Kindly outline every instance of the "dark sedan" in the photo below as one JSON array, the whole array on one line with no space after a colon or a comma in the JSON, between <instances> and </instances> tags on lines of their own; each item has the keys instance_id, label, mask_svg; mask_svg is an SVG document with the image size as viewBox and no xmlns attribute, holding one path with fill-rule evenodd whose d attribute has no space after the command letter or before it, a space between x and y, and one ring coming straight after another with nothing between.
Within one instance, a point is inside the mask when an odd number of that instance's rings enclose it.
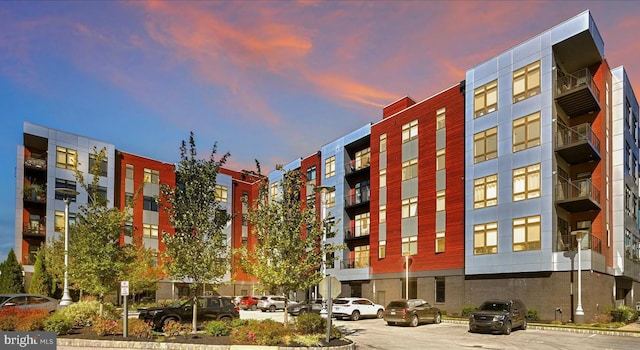
<instances>
[{"instance_id":1,"label":"dark sedan","mask_svg":"<svg viewBox=\"0 0 640 350\"><path fill-rule=\"evenodd\" d=\"M423 299L399 299L390 302L385 309L383 316L388 325L393 325L402 324L414 327L418 326L421 323L432 323L437 324L441 322L441 313L439 308L432 306Z\"/></svg>"},{"instance_id":2,"label":"dark sedan","mask_svg":"<svg viewBox=\"0 0 640 350\"><path fill-rule=\"evenodd\" d=\"M139 309L139 319L152 323L155 329L161 330L167 323L173 321L188 323L192 321L193 313L193 298L178 300L166 307L146 308ZM198 305L197 309L198 317L198 322L218 320L229 322L233 319L239 318L239 310L230 297L212 296L198 297Z\"/></svg>"},{"instance_id":3,"label":"dark sedan","mask_svg":"<svg viewBox=\"0 0 640 350\"><path fill-rule=\"evenodd\" d=\"M323 299L316 299L309 301L305 301L298 303L294 303L288 306L288 313L291 315L296 316L307 313L315 313L319 314L322 309L323 303Z\"/></svg>"},{"instance_id":4,"label":"dark sedan","mask_svg":"<svg viewBox=\"0 0 640 350\"><path fill-rule=\"evenodd\" d=\"M49 312L53 312L57 310L58 306L58 300L42 295L28 294L0 294L0 308L13 307L24 310L29 309L29 310L36 309L45 310Z\"/></svg>"}]
</instances>

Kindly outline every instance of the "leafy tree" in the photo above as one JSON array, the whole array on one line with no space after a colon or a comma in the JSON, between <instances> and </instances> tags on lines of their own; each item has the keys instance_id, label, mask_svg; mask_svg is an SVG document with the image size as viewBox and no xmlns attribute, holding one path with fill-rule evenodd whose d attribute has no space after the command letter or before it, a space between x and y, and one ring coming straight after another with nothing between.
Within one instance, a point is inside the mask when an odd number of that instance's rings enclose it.
<instances>
[{"instance_id":1,"label":"leafy tree","mask_svg":"<svg viewBox=\"0 0 640 350\"><path fill-rule=\"evenodd\" d=\"M167 212L176 234L163 234L163 241L166 247L165 258L169 274L173 279L192 281L190 287L194 290L200 285L204 289L205 284L211 284L215 288L221 283L230 266L230 255L224 230L231 217L221 206L216 194L216 180L220 169L229 157L228 152L218 161L214 160L218 144L214 145L209 159L198 159L193 132L190 132L188 147L184 139L180 147L181 159L177 166L176 173L177 184L174 188L166 185L161 186L161 204ZM197 293L194 292L192 329L196 333L197 313Z\"/></svg>"},{"instance_id":2,"label":"leafy tree","mask_svg":"<svg viewBox=\"0 0 640 350\"><path fill-rule=\"evenodd\" d=\"M43 295L52 296L54 291L53 287L52 278L48 272L46 266L45 249L39 249L37 254L36 259L34 266L34 272L32 276L28 291L30 293Z\"/></svg>"},{"instance_id":3,"label":"leafy tree","mask_svg":"<svg viewBox=\"0 0 640 350\"><path fill-rule=\"evenodd\" d=\"M99 151L94 147L95 162L89 171L93 177L91 182L87 183L82 172L77 169L75 174L77 181L89 195L89 200L87 204L79 207L79 212L74 223L69 230L69 279L73 281L77 288L90 295L97 296L100 302L100 315L102 315L104 298L105 294L115 291L119 285L122 273L131 261L132 257L120 243L120 236L125 228L125 224L131 217L129 208L130 202L122 211L115 207L109 207L108 201L100 191L99 183L101 170L101 163L106 157L106 152L104 148Z\"/></svg>"},{"instance_id":4,"label":"leafy tree","mask_svg":"<svg viewBox=\"0 0 640 350\"><path fill-rule=\"evenodd\" d=\"M164 265L158 265L158 255L155 249L145 247L142 242L134 242L134 244L126 246L127 255L132 256L131 263L125 269L122 279L129 282L129 290L132 295L136 295L148 290L158 290L158 284L156 283L166 275L166 269Z\"/></svg>"},{"instance_id":5,"label":"leafy tree","mask_svg":"<svg viewBox=\"0 0 640 350\"><path fill-rule=\"evenodd\" d=\"M23 270L21 264L17 260L17 258L13 249L11 249L5 261L0 264L0 293L24 293L24 288L22 270Z\"/></svg>"},{"instance_id":6,"label":"leafy tree","mask_svg":"<svg viewBox=\"0 0 640 350\"><path fill-rule=\"evenodd\" d=\"M43 251L44 263L48 275L49 275L51 283L51 289L48 294L57 299L62 298L64 275L64 241L63 237L58 237L58 239L49 239L46 244L40 247L40 250Z\"/></svg>"},{"instance_id":7,"label":"leafy tree","mask_svg":"<svg viewBox=\"0 0 640 350\"><path fill-rule=\"evenodd\" d=\"M321 269L324 254L331 254L342 247L327 243L324 249L320 246L323 233L323 226L332 231L332 226L321 222L314 207L305 205L301 195L301 190L306 184L304 177L299 170L285 171L279 187L279 195L275 198L269 198L268 183L264 182L260 187L257 202L249 206L248 221L253 227L252 233L256 236L257 242L252 252L244 248L239 249L241 265L248 274L258 278L265 289L286 295L301 289L306 289L319 283L323 276ZM285 306L285 324L287 322L288 306ZM283 170L281 166L277 170Z\"/></svg>"}]
</instances>

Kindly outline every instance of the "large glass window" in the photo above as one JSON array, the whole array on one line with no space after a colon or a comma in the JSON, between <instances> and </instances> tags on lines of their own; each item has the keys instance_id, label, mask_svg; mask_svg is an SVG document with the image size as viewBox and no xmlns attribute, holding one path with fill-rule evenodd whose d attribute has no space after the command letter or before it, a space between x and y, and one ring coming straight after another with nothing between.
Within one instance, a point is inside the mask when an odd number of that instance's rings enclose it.
<instances>
[{"instance_id":1,"label":"large glass window","mask_svg":"<svg viewBox=\"0 0 640 350\"><path fill-rule=\"evenodd\" d=\"M383 240L379 242L378 253L378 257L379 259L383 259L386 258L386 240Z\"/></svg>"},{"instance_id":2,"label":"large glass window","mask_svg":"<svg viewBox=\"0 0 640 350\"><path fill-rule=\"evenodd\" d=\"M126 164L125 167L125 177L128 179L133 179L134 177L134 165L130 164Z\"/></svg>"},{"instance_id":3,"label":"large glass window","mask_svg":"<svg viewBox=\"0 0 640 350\"><path fill-rule=\"evenodd\" d=\"M380 205L379 208L379 223L385 223L386 221L386 205Z\"/></svg>"},{"instance_id":4,"label":"large glass window","mask_svg":"<svg viewBox=\"0 0 640 350\"><path fill-rule=\"evenodd\" d=\"M335 191L330 191L332 192L327 192L325 193L326 207L329 208L334 207L336 202L335 199Z\"/></svg>"},{"instance_id":5,"label":"large glass window","mask_svg":"<svg viewBox=\"0 0 640 350\"><path fill-rule=\"evenodd\" d=\"M333 177L336 173L336 160L335 156L328 157L330 158L325 159L325 178Z\"/></svg>"},{"instance_id":6,"label":"large glass window","mask_svg":"<svg viewBox=\"0 0 640 350\"><path fill-rule=\"evenodd\" d=\"M157 170L150 169L144 168L144 182L146 183L159 184L159 171Z\"/></svg>"},{"instance_id":7,"label":"large glass window","mask_svg":"<svg viewBox=\"0 0 640 350\"><path fill-rule=\"evenodd\" d=\"M403 200L402 203L402 218L414 217L417 216L417 197L411 197L413 198L408 198Z\"/></svg>"},{"instance_id":8,"label":"large glass window","mask_svg":"<svg viewBox=\"0 0 640 350\"><path fill-rule=\"evenodd\" d=\"M306 175L307 182L315 182L316 176L316 166L314 165L307 168Z\"/></svg>"},{"instance_id":9,"label":"large glass window","mask_svg":"<svg viewBox=\"0 0 640 350\"><path fill-rule=\"evenodd\" d=\"M355 268L368 267L369 265L370 248L369 244L364 246L358 246L354 247L354 260Z\"/></svg>"},{"instance_id":10,"label":"large glass window","mask_svg":"<svg viewBox=\"0 0 640 350\"><path fill-rule=\"evenodd\" d=\"M370 235L369 234L370 217L370 213L366 212L368 213L359 214L355 216L355 237L366 236Z\"/></svg>"},{"instance_id":11,"label":"large glass window","mask_svg":"<svg viewBox=\"0 0 640 350\"><path fill-rule=\"evenodd\" d=\"M479 224L474 226L474 255L492 254L496 254L498 251L498 226L497 222L488 222L490 223Z\"/></svg>"},{"instance_id":12,"label":"large glass window","mask_svg":"<svg viewBox=\"0 0 640 350\"><path fill-rule=\"evenodd\" d=\"M537 112L530 115L514 120L512 129L513 131L513 152L515 152L540 145L540 113Z\"/></svg>"},{"instance_id":13,"label":"large glass window","mask_svg":"<svg viewBox=\"0 0 640 350\"><path fill-rule=\"evenodd\" d=\"M386 151L387 149L387 134L382 134L381 136L380 134L379 148L379 152L381 153Z\"/></svg>"},{"instance_id":14,"label":"large glass window","mask_svg":"<svg viewBox=\"0 0 640 350\"><path fill-rule=\"evenodd\" d=\"M419 159L415 158L408 161L402 163L402 181L414 178L418 176L418 160Z\"/></svg>"},{"instance_id":15,"label":"large glass window","mask_svg":"<svg viewBox=\"0 0 640 350\"><path fill-rule=\"evenodd\" d=\"M100 176L106 177L108 169L107 171L108 165L106 157L105 159L102 159L100 166L100 173L99 171ZM89 167L90 171L95 165L96 159L96 155L94 154L90 154L89 157Z\"/></svg>"},{"instance_id":16,"label":"large glass window","mask_svg":"<svg viewBox=\"0 0 640 350\"><path fill-rule=\"evenodd\" d=\"M63 188L67 189L76 190L76 182L71 180L67 180L56 178L55 183L55 188L58 189ZM59 192L55 192L55 199L58 200L63 200L65 199L65 195L60 193ZM76 196L74 195L66 195L70 200L70 201L75 202L76 200Z\"/></svg>"},{"instance_id":17,"label":"large glass window","mask_svg":"<svg viewBox=\"0 0 640 350\"><path fill-rule=\"evenodd\" d=\"M417 254L418 242L418 236L411 236L409 237L403 237L402 240L402 251L403 255L407 254L411 255L415 255Z\"/></svg>"},{"instance_id":18,"label":"large glass window","mask_svg":"<svg viewBox=\"0 0 640 350\"><path fill-rule=\"evenodd\" d=\"M158 225L150 224L143 224L143 236L146 237L151 237L153 238L158 237Z\"/></svg>"},{"instance_id":19,"label":"large glass window","mask_svg":"<svg viewBox=\"0 0 640 350\"><path fill-rule=\"evenodd\" d=\"M387 170L386 169L380 169L379 176L380 179L379 180L380 184L379 185L380 188L386 187Z\"/></svg>"},{"instance_id":20,"label":"large glass window","mask_svg":"<svg viewBox=\"0 0 640 350\"><path fill-rule=\"evenodd\" d=\"M474 94L474 117L479 117L492 112L497 109L498 99L498 86L497 79L491 82L475 89Z\"/></svg>"},{"instance_id":21,"label":"large glass window","mask_svg":"<svg viewBox=\"0 0 640 350\"><path fill-rule=\"evenodd\" d=\"M370 166L370 148L366 148L366 149L359 151L355 153L355 170L366 168Z\"/></svg>"},{"instance_id":22,"label":"large glass window","mask_svg":"<svg viewBox=\"0 0 640 350\"><path fill-rule=\"evenodd\" d=\"M480 178L474 180L474 209L483 208L489 206L493 206L497 205L497 199L498 177L496 173L492 175Z\"/></svg>"},{"instance_id":23,"label":"large glass window","mask_svg":"<svg viewBox=\"0 0 640 350\"><path fill-rule=\"evenodd\" d=\"M445 232L438 232L436 233L435 246L435 252L437 253L441 253L445 251Z\"/></svg>"},{"instance_id":24,"label":"large glass window","mask_svg":"<svg viewBox=\"0 0 640 350\"><path fill-rule=\"evenodd\" d=\"M228 188L225 186L220 185L216 185L215 188L215 197L218 202L220 202L224 203L228 202Z\"/></svg>"},{"instance_id":25,"label":"large glass window","mask_svg":"<svg viewBox=\"0 0 640 350\"><path fill-rule=\"evenodd\" d=\"M446 124L446 108L441 108L436 111L436 130L438 130L444 128Z\"/></svg>"},{"instance_id":26,"label":"large glass window","mask_svg":"<svg viewBox=\"0 0 640 350\"><path fill-rule=\"evenodd\" d=\"M529 216L531 217L518 218L513 220L513 251L541 250L541 216Z\"/></svg>"},{"instance_id":27,"label":"large glass window","mask_svg":"<svg viewBox=\"0 0 640 350\"><path fill-rule=\"evenodd\" d=\"M274 183L270 183L269 188L269 194L270 198L275 198L278 194L278 183L276 182L272 182Z\"/></svg>"},{"instance_id":28,"label":"large glass window","mask_svg":"<svg viewBox=\"0 0 640 350\"><path fill-rule=\"evenodd\" d=\"M540 60L513 72L513 103L520 101L535 95L540 94Z\"/></svg>"},{"instance_id":29,"label":"large glass window","mask_svg":"<svg viewBox=\"0 0 640 350\"><path fill-rule=\"evenodd\" d=\"M541 177L540 169L540 164L534 164L529 166L513 170L513 201L518 201L540 197Z\"/></svg>"},{"instance_id":30,"label":"large glass window","mask_svg":"<svg viewBox=\"0 0 640 350\"><path fill-rule=\"evenodd\" d=\"M438 303L445 303L445 294L446 296L445 290L446 292L445 285L445 277L436 277L435 280L435 302Z\"/></svg>"},{"instance_id":31,"label":"large glass window","mask_svg":"<svg viewBox=\"0 0 640 350\"><path fill-rule=\"evenodd\" d=\"M474 135L474 163L476 163L495 158L497 157L497 127L495 127L490 129L479 132Z\"/></svg>"},{"instance_id":32,"label":"large glass window","mask_svg":"<svg viewBox=\"0 0 640 350\"><path fill-rule=\"evenodd\" d=\"M77 150L58 146L56 148L56 166L59 168L72 170L76 168L77 162Z\"/></svg>"},{"instance_id":33,"label":"large glass window","mask_svg":"<svg viewBox=\"0 0 640 350\"><path fill-rule=\"evenodd\" d=\"M446 159L446 154L445 149L441 149L436 151L436 170L441 170L445 169Z\"/></svg>"},{"instance_id":34,"label":"large glass window","mask_svg":"<svg viewBox=\"0 0 640 350\"><path fill-rule=\"evenodd\" d=\"M445 209L446 199L445 194L445 190L441 190L436 192L436 211L444 211Z\"/></svg>"},{"instance_id":35,"label":"large glass window","mask_svg":"<svg viewBox=\"0 0 640 350\"><path fill-rule=\"evenodd\" d=\"M417 138L418 134L418 120L414 120L409 123L403 125L402 130L402 142L404 143L414 139Z\"/></svg>"},{"instance_id":36,"label":"large glass window","mask_svg":"<svg viewBox=\"0 0 640 350\"><path fill-rule=\"evenodd\" d=\"M153 211L158 211L158 205L154 197L144 196L143 201L143 208L144 210Z\"/></svg>"}]
</instances>

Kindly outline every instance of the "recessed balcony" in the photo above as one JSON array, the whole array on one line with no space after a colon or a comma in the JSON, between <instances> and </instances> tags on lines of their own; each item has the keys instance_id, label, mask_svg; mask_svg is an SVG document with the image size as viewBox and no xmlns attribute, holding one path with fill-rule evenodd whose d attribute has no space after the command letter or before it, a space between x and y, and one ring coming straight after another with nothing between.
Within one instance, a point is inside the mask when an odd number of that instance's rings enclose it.
<instances>
[{"instance_id":1,"label":"recessed balcony","mask_svg":"<svg viewBox=\"0 0 640 350\"><path fill-rule=\"evenodd\" d=\"M600 91L595 83L589 69L583 69L568 75L558 77L556 83L556 94L555 99L558 104L569 117L573 117L583 115L592 112L600 111L601 108L599 100Z\"/></svg>"},{"instance_id":2,"label":"recessed balcony","mask_svg":"<svg viewBox=\"0 0 640 350\"><path fill-rule=\"evenodd\" d=\"M591 161L601 161L600 148L600 140L594 133L589 123L584 123L571 127L560 124L558 126L555 151L569 164L576 164L585 163Z\"/></svg>"},{"instance_id":3,"label":"recessed balcony","mask_svg":"<svg viewBox=\"0 0 640 350\"><path fill-rule=\"evenodd\" d=\"M563 179L558 181L556 188L556 194L555 196L556 204L568 211L573 213L594 210L600 210L600 190L592 183L590 179L574 180L565 180Z\"/></svg>"}]
</instances>

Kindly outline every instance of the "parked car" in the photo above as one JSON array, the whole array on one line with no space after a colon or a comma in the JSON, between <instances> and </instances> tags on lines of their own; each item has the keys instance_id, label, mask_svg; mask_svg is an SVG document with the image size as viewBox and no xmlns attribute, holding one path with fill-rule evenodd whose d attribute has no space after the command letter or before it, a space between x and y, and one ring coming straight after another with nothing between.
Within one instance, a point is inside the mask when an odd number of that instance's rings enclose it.
<instances>
[{"instance_id":1,"label":"parked car","mask_svg":"<svg viewBox=\"0 0 640 350\"><path fill-rule=\"evenodd\" d=\"M307 301L303 301L299 303L293 303L288 306L287 310L290 315L296 316L307 313L315 313L319 314L322 309L323 305L323 299L314 299Z\"/></svg>"},{"instance_id":2,"label":"parked car","mask_svg":"<svg viewBox=\"0 0 640 350\"><path fill-rule=\"evenodd\" d=\"M257 310L258 303L260 299L260 297L252 296L244 296L240 299L240 303L239 305L240 309L246 310L249 309L253 311Z\"/></svg>"},{"instance_id":3,"label":"parked car","mask_svg":"<svg viewBox=\"0 0 640 350\"><path fill-rule=\"evenodd\" d=\"M517 299L515 300L490 300L486 301L475 311L470 315L469 322L469 332L480 332L484 331L495 332L500 332L508 336L513 329L522 328L524 331L527 327L527 310L523 302Z\"/></svg>"},{"instance_id":4,"label":"parked car","mask_svg":"<svg viewBox=\"0 0 640 350\"><path fill-rule=\"evenodd\" d=\"M259 301L257 307L263 312L269 311L273 312L277 310L284 310L287 300L285 297L281 296L271 295L262 296Z\"/></svg>"},{"instance_id":5,"label":"parked car","mask_svg":"<svg viewBox=\"0 0 640 350\"><path fill-rule=\"evenodd\" d=\"M155 329L160 330L170 321L175 321L185 323L192 322L193 314L193 298L184 299L178 300L169 305L164 307L146 308L138 309L139 313L139 319L146 321L151 322ZM232 320L240 317L238 309L233 302L232 298L228 297L214 296L203 296L197 298L198 302L197 312L198 314L198 322L217 320L228 322Z\"/></svg>"},{"instance_id":6,"label":"parked car","mask_svg":"<svg viewBox=\"0 0 640 350\"><path fill-rule=\"evenodd\" d=\"M333 300L332 305L332 313L333 317L340 319L350 318L351 320L356 321L363 317L371 317L382 318L383 316L384 306L374 303L370 300L365 298L350 297L348 298L338 298Z\"/></svg>"},{"instance_id":7,"label":"parked car","mask_svg":"<svg viewBox=\"0 0 640 350\"><path fill-rule=\"evenodd\" d=\"M441 321L441 313L439 308L432 306L423 299L402 299L391 301L386 307L383 316L388 325L393 325L402 324L414 327L418 326L421 323L430 323L439 324Z\"/></svg>"},{"instance_id":8,"label":"parked car","mask_svg":"<svg viewBox=\"0 0 640 350\"><path fill-rule=\"evenodd\" d=\"M57 310L58 306L58 302L56 299L41 295L31 294L22 294L0 294L0 308L13 307L20 309L38 309L45 310L51 313Z\"/></svg>"}]
</instances>

